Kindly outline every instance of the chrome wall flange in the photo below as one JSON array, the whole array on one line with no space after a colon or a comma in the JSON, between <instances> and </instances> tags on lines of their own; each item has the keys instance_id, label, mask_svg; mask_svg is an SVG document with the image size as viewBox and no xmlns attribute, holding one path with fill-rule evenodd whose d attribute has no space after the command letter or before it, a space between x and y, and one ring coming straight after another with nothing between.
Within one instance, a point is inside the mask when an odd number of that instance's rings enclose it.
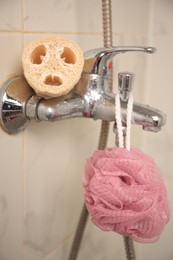
<instances>
[{"instance_id":1,"label":"chrome wall flange","mask_svg":"<svg viewBox=\"0 0 173 260\"><path fill-rule=\"evenodd\" d=\"M26 117L25 108L26 102L34 93L33 89L30 87L24 77L22 77L17 76L11 78L5 82L2 86L0 90L0 124L3 129L4 130L10 134L18 132L24 129L29 121L31 121Z\"/></svg>"}]
</instances>

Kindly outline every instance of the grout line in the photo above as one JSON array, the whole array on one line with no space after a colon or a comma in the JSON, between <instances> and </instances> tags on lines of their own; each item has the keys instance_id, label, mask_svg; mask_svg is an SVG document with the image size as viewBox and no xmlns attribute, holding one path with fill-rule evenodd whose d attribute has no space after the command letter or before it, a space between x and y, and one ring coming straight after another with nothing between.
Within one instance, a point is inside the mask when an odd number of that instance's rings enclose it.
<instances>
[{"instance_id":1,"label":"grout line","mask_svg":"<svg viewBox=\"0 0 173 260\"><path fill-rule=\"evenodd\" d=\"M70 32L58 31L60 32L56 31L25 31L23 27L21 30L6 30L0 29L0 33L12 33L12 34L16 33L33 34L60 34L75 35L102 35L102 33L100 32Z\"/></svg>"},{"instance_id":2,"label":"grout line","mask_svg":"<svg viewBox=\"0 0 173 260\"><path fill-rule=\"evenodd\" d=\"M0 29L0 33L14 34L20 34L23 32L20 30L14 30L16 31L6 30Z\"/></svg>"},{"instance_id":3,"label":"grout line","mask_svg":"<svg viewBox=\"0 0 173 260\"><path fill-rule=\"evenodd\" d=\"M151 0L150 3L149 15L148 22L148 30L147 41L150 46L153 46L154 27L153 22L154 14L155 0ZM148 90L149 85L151 78L151 68L152 58L149 54L147 57L146 55L146 74L145 72L146 78L146 90ZM149 98L150 95L148 91L145 91L144 94L144 102L148 102Z\"/></svg>"},{"instance_id":4,"label":"grout line","mask_svg":"<svg viewBox=\"0 0 173 260\"><path fill-rule=\"evenodd\" d=\"M147 55L146 58L146 62L145 79L145 90L143 94L144 96L143 101L144 103L148 103L149 101L150 94L149 92L151 80L152 61L152 57L149 56L151 55ZM153 24L155 0L151 0L150 2L149 9L148 27L148 32L147 39L148 45L153 46L154 27L154 25ZM147 135L142 135L141 141L141 145L142 149L146 150L147 146Z\"/></svg>"},{"instance_id":5,"label":"grout line","mask_svg":"<svg viewBox=\"0 0 173 260\"><path fill-rule=\"evenodd\" d=\"M55 246L47 253L45 254L41 260L46 260L47 258L48 257L49 257L55 253L55 252L60 250L63 245L71 238L72 238L74 234L70 234L72 235L69 235L66 237Z\"/></svg>"},{"instance_id":6,"label":"grout line","mask_svg":"<svg viewBox=\"0 0 173 260\"><path fill-rule=\"evenodd\" d=\"M25 131L23 131L22 134L22 244L23 242L22 246L23 260L25 260L25 253L24 244L26 231L25 228L25 220L26 204L25 206L26 200L25 196L26 194L26 184L25 161ZM23 53L24 45L24 12L23 7L24 3L23 1L25 0L21 0L21 33L19 30L19 32L21 35L21 41L22 51Z\"/></svg>"},{"instance_id":7,"label":"grout line","mask_svg":"<svg viewBox=\"0 0 173 260\"><path fill-rule=\"evenodd\" d=\"M25 259L25 253L24 246L26 230L25 229L25 207L26 209L25 204L25 194L26 190L25 185L26 181L25 174L25 138L24 131L20 134L22 134L22 182L21 180L22 184L22 246L23 256L23 260Z\"/></svg>"},{"instance_id":8,"label":"grout line","mask_svg":"<svg viewBox=\"0 0 173 260\"><path fill-rule=\"evenodd\" d=\"M0 30L0 33L12 33L12 34L16 33L33 34L55 34L72 35L81 35L85 36L89 35L91 36L93 35L98 36L98 35L102 36L102 32L72 32L56 31L25 31L24 28L24 17L23 19L22 26L22 30L18 30L14 31L10 30ZM129 36L144 36L148 35L146 33L142 33L126 32L113 32L113 35L116 36L126 35ZM159 34L158 32L158 35L165 35L163 34Z\"/></svg>"},{"instance_id":9,"label":"grout line","mask_svg":"<svg viewBox=\"0 0 173 260\"><path fill-rule=\"evenodd\" d=\"M22 30L18 30L14 31L10 30L4 30L0 29L0 35L1 33L14 34L22 34L26 35L41 34L45 34L50 35L54 34L61 35L73 35L90 36L102 36L102 33L100 32L68 32L58 31L60 32L54 31L25 31L24 28ZM143 33L125 32L115 32L114 31L113 36L124 36L141 37L147 37L148 33ZM173 34L168 33L170 34L169 35L164 33L153 33L153 36L158 37L160 37L173 36Z\"/></svg>"},{"instance_id":10,"label":"grout line","mask_svg":"<svg viewBox=\"0 0 173 260\"><path fill-rule=\"evenodd\" d=\"M24 4L23 0L21 0L21 23L22 27L21 25L22 31L21 29L22 37L22 51L23 53L24 45Z\"/></svg>"},{"instance_id":11,"label":"grout line","mask_svg":"<svg viewBox=\"0 0 173 260\"><path fill-rule=\"evenodd\" d=\"M25 31L25 34L50 34L48 35L52 34L56 34L71 35L95 35L99 36L97 35L102 35L102 33L98 32L65 32L61 31L59 32L51 31L53 32L43 31L36 31L38 32L30 31Z\"/></svg>"}]
</instances>

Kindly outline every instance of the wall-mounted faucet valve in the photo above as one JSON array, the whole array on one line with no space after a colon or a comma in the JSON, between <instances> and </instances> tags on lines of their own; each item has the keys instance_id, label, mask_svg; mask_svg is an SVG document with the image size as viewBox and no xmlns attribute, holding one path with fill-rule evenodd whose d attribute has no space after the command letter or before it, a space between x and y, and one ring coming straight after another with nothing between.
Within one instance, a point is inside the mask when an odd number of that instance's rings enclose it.
<instances>
[{"instance_id":1,"label":"wall-mounted faucet valve","mask_svg":"<svg viewBox=\"0 0 173 260\"><path fill-rule=\"evenodd\" d=\"M57 98L45 99L38 97L31 88L23 77L14 77L5 82L0 91L0 124L3 129L9 133L14 133L24 129L27 123L32 119L39 121L43 120L52 121L76 117L90 118L111 121L115 121L115 94L110 92L108 86L108 65L115 55L131 51L138 51L151 54L155 52L156 48L148 47L125 46L121 47L101 48L88 51L84 54L85 58L85 63L82 75L79 81L70 94L70 95ZM132 123L135 124L142 125L145 130L157 132L159 131L166 121L166 116L162 112L151 107L134 102L133 106ZM121 106L122 124L126 119L126 103L130 90L131 92L134 76L134 74L121 72L118 76L118 85L121 97Z\"/></svg>"}]
</instances>

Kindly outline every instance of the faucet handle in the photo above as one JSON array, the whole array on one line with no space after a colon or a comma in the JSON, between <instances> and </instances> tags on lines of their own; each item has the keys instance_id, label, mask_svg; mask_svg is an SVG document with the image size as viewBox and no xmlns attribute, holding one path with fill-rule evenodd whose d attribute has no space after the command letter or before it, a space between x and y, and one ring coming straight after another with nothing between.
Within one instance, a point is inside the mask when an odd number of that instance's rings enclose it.
<instances>
[{"instance_id":1,"label":"faucet handle","mask_svg":"<svg viewBox=\"0 0 173 260\"><path fill-rule=\"evenodd\" d=\"M134 73L126 72L121 72L119 73L118 74L118 89L120 94L120 98L122 102L127 102L129 97L129 95L133 87L133 83L134 81L135 75Z\"/></svg>"},{"instance_id":2,"label":"faucet handle","mask_svg":"<svg viewBox=\"0 0 173 260\"><path fill-rule=\"evenodd\" d=\"M85 72L96 74L103 76L107 75L107 65L109 61L113 59L113 58L116 54L134 51L144 52L150 54L155 53L156 49L156 48L151 47L133 46L123 46L117 47L119 46L115 47L105 48L100 48L87 51L84 55L86 62L90 63L90 65L88 66L86 66Z\"/></svg>"}]
</instances>

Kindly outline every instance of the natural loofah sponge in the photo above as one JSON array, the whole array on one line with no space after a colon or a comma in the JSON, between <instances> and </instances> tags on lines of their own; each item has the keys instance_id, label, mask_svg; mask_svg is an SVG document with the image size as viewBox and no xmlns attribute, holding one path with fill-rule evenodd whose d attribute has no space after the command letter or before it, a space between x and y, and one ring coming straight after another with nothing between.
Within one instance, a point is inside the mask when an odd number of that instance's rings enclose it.
<instances>
[{"instance_id":1,"label":"natural loofah sponge","mask_svg":"<svg viewBox=\"0 0 173 260\"><path fill-rule=\"evenodd\" d=\"M83 68L84 62L83 53L79 46L73 42L62 38L55 37L51 37L33 41L27 45L23 53L22 59L22 63L24 75L30 86L34 89L37 94L46 98L52 97L56 97L64 95L68 93L75 85L79 81Z\"/></svg>"},{"instance_id":2,"label":"natural loofah sponge","mask_svg":"<svg viewBox=\"0 0 173 260\"><path fill-rule=\"evenodd\" d=\"M144 153L135 148L133 148L129 151L123 148L113 148L111 149L99 150L95 152L91 158L86 161L83 180L83 184L85 191L85 198L86 206L92 218L92 220L97 226L106 231L115 231L123 235L132 237L135 240L139 242L154 242L158 240L161 233L170 216L170 213L168 205L167 194L162 178L154 163L153 159Z\"/></svg>"}]
</instances>

